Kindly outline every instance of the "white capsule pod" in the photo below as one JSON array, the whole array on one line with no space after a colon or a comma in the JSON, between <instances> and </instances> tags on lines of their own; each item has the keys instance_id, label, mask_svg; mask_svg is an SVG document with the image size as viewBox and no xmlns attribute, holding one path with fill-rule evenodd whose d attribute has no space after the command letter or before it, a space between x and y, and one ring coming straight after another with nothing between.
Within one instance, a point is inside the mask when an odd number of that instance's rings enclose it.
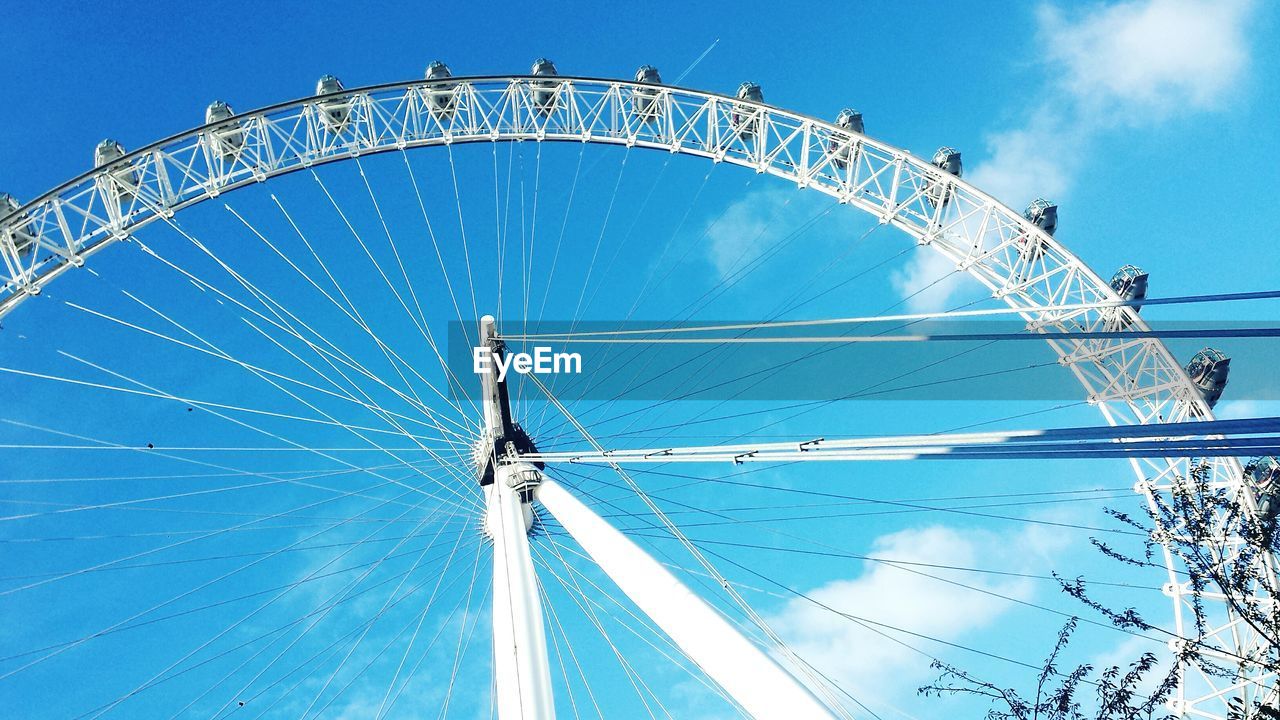
<instances>
[{"instance_id":1,"label":"white capsule pod","mask_svg":"<svg viewBox=\"0 0 1280 720\"><path fill-rule=\"evenodd\" d=\"M457 83L447 81L452 77L450 69L443 61L435 60L428 65L425 72L424 78L428 83L424 90L430 113L437 119L444 119L451 118L456 111L457 103L456 91Z\"/></svg>"},{"instance_id":2,"label":"white capsule pod","mask_svg":"<svg viewBox=\"0 0 1280 720\"><path fill-rule=\"evenodd\" d=\"M19 218L14 218L11 226L15 247L19 255L26 253L35 243L36 230L34 224L29 223L24 225ZM17 212L21 206L17 199L7 192L0 192L0 218L5 218Z\"/></svg>"},{"instance_id":3,"label":"white capsule pod","mask_svg":"<svg viewBox=\"0 0 1280 720\"><path fill-rule=\"evenodd\" d=\"M1217 404L1227 384L1230 367L1230 358L1220 351L1211 347L1206 347L1196 354L1188 364L1185 369L1188 376L1201 393L1207 405L1212 408Z\"/></svg>"},{"instance_id":4,"label":"white capsule pod","mask_svg":"<svg viewBox=\"0 0 1280 720\"><path fill-rule=\"evenodd\" d=\"M123 164L119 167L112 169L109 173L114 182L110 190L116 197L117 201L121 203L131 200L138 189L139 179L137 171L130 164ZM100 168L116 162L125 156L126 152L122 145L113 139L105 139L96 146L94 155L95 167Z\"/></svg>"},{"instance_id":5,"label":"white capsule pod","mask_svg":"<svg viewBox=\"0 0 1280 720\"><path fill-rule=\"evenodd\" d=\"M338 96L325 99L317 103L322 122L329 131L334 134L339 134L345 130L350 119L352 107L352 102L350 96ZM319 96L328 96L342 91L346 88L339 79L332 75L324 75L317 82L315 94Z\"/></svg>"},{"instance_id":6,"label":"white capsule pod","mask_svg":"<svg viewBox=\"0 0 1280 720\"><path fill-rule=\"evenodd\" d=\"M1119 295L1122 300L1131 302L1145 299L1148 289L1149 274L1136 265L1128 264L1119 269L1112 277L1109 283L1110 287ZM1132 306L1136 312L1142 308L1141 303Z\"/></svg>"},{"instance_id":7,"label":"white capsule pod","mask_svg":"<svg viewBox=\"0 0 1280 720\"><path fill-rule=\"evenodd\" d=\"M239 122L224 122L234 117L234 111L228 104L220 100L216 100L206 108L205 119L206 125L218 124L208 132L207 137L211 147L217 156L228 162L234 161L244 147L245 139L244 132Z\"/></svg>"},{"instance_id":8,"label":"white capsule pod","mask_svg":"<svg viewBox=\"0 0 1280 720\"><path fill-rule=\"evenodd\" d=\"M856 139L846 141L842 138L832 137L828 144L828 151L831 155L833 164L839 169L844 170L855 162L858 144ZM838 127L852 134L860 135L864 134L863 114L855 110L847 108L838 113L835 123Z\"/></svg>"},{"instance_id":9,"label":"white capsule pod","mask_svg":"<svg viewBox=\"0 0 1280 720\"><path fill-rule=\"evenodd\" d=\"M931 164L947 173L961 178L963 171L961 153L953 148L945 146L938 149L932 157ZM929 203L935 207L949 203L952 191L950 182L945 180L938 181L934 180L929 183L925 196Z\"/></svg>"},{"instance_id":10,"label":"white capsule pod","mask_svg":"<svg viewBox=\"0 0 1280 720\"><path fill-rule=\"evenodd\" d=\"M1149 275L1136 265L1128 264L1119 269L1112 277L1109 282L1110 286L1122 300L1129 302L1141 301L1147 296ZM1115 312L1116 321L1115 326L1119 329L1125 329L1131 324L1128 319L1129 315L1119 308ZM1134 313L1140 312L1142 304L1129 305Z\"/></svg>"},{"instance_id":11,"label":"white capsule pod","mask_svg":"<svg viewBox=\"0 0 1280 720\"><path fill-rule=\"evenodd\" d=\"M762 121L762 112L758 107L744 103L734 103L731 115L731 124L735 132L744 139L750 139L758 134ZM736 94L737 99L756 103L763 103L764 99L761 87L753 82L744 82L739 87Z\"/></svg>"},{"instance_id":12,"label":"white capsule pod","mask_svg":"<svg viewBox=\"0 0 1280 720\"><path fill-rule=\"evenodd\" d=\"M1023 213L1023 217L1051 237L1056 233L1058 213L1058 208L1056 204L1049 200L1042 198L1037 198L1030 203ZM1023 233L1017 239L1018 248L1023 257L1029 260L1038 259L1043 251L1039 237Z\"/></svg>"},{"instance_id":13,"label":"white capsule pod","mask_svg":"<svg viewBox=\"0 0 1280 720\"><path fill-rule=\"evenodd\" d=\"M632 113L645 122L651 122L659 118L665 112L665 105L659 89L641 87L632 91ZM635 82L645 85L660 85L662 81L659 72L653 65L642 65L635 74Z\"/></svg>"},{"instance_id":14,"label":"white capsule pod","mask_svg":"<svg viewBox=\"0 0 1280 720\"><path fill-rule=\"evenodd\" d=\"M549 81L533 81L531 85L533 89L533 103L535 108L541 115L548 116L556 110L558 103L558 89L562 83ZM538 58L531 67L531 75L541 77L557 77L558 72L553 62L546 58Z\"/></svg>"},{"instance_id":15,"label":"white capsule pod","mask_svg":"<svg viewBox=\"0 0 1280 720\"><path fill-rule=\"evenodd\" d=\"M1264 535L1269 535L1274 531L1277 521L1280 517L1280 459L1273 456L1253 458L1244 468L1245 476L1254 491L1259 517Z\"/></svg>"},{"instance_id":16,"label":"white capsule pod","mask_svg":"<svg viewBox=\"0 0 1280 720\"><path fill-rule=\"evenodd\" d=\"M1044 198L1037 198L1030 203L1024 212L1024 217L1052 237L1056 231L1058 206L1053 202Z\"/></svg>"}]
</instances>

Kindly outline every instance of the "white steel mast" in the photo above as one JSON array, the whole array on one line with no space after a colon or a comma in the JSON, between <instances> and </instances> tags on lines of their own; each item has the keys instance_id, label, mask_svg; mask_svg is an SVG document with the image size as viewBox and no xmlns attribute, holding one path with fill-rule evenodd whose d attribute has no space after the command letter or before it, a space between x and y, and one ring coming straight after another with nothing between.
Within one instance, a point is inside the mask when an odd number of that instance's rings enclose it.
<instances>
[{"instance_id":1,"label":"white steel mast","mask_svg":"<svg viewBox=\"0 0 1280 720\"><path fill-rule=\"evenodd\" d=\"M538 583L530 553L528 535L532 521L531 496L542 477L537 466L516 458L527 438L512 420L506 383L499 380L495 362L490 364L490 371L482 375L486 457L481 457L481 484L486 497L485 528L494 543L493 584L493 627L496 706L499 720L551 720L555 715ZM486 315L480 322L481 343L496 357L503 353L501 341L497 339L494 318Z\"/></svg>"}]
</instances>

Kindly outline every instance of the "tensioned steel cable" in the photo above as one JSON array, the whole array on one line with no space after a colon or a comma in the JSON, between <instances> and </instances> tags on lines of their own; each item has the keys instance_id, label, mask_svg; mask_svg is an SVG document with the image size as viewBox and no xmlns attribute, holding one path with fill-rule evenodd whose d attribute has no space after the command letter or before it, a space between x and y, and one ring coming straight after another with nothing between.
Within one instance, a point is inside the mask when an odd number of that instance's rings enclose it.
<instances>
[{"instance_id":1,"label":"tensioned steel cable","mask_svg":"<svg viewBox=\"0 0 1280 720\"><path fill-rule=\"evenodd\" d=\"M1027 312L1028 308L1002 307L977 310L956 310L935 312L786 321L771 321L751 323L735 323L695 326L664 327L560 333L534 333L503 335L501 339L510 341L551 339L582 341L581 338L745 330L886 322L1013 315ZM1054 305L1036 309L1045 312L1070 312L1082 310L1208 303L1280 298L1280 290L1223 293L1097 302ZM1032 337L1045 338L1044 333Z\"/></svg>"}]
</instances>

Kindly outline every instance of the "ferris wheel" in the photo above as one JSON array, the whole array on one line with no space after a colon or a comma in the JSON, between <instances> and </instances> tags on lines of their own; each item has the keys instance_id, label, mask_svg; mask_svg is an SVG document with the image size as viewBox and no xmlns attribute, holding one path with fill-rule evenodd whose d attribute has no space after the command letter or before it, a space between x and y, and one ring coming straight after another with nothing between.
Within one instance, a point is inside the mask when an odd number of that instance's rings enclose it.
<instances>
[{"instance_id":1,"label":"ferris wheel","mask_svg":"<svg viewBox=\"0 0 1280 720\"><path fill-rule=\"evenodd\" d=\"M1208 347L1184 366L1140 316L1149 277L1132 264L1104 280L1056 240L1057 205L1041 198L1019 213L964 181L961 153L946 146L923 158L868 136L856 110L828 122L767 105L761 87L745 82L733 96L673 87L647 64L630 81L565 76L543 58L525 76L461 77L434 61L421 81L352 88L326 74L309 97L245 113L214 101L201 126L131 152L110 139L97 146L92 170L25 204L4 195L0 221L4 373L16 389L4 414L7 567L0 600L14 625L0 651L0 686L34 717L386 717L454 713L502 718L679 716L672 694L754 718L878 717L875 704L794 645L784 622L756 602L824 604L789 581L812 568L771 551L877 561L840 544L830 504L870 504L831 468L1105 457L1132 466L1138 507L1157 508L1196 474L1260 517L1275 515L1276 464L1242 465L1234 447L1200 430L1225 387L1230 358ZM1056 407L1101 413L1107 427L1022 430L1023 409L886 433L870 418L842 425L835 400L913 386L927 391L961 378L926 375L973 348L874 377L860 390L802 403L755 395L747 411L724 406L763 377L757 368L716 394L706 355L783 341L758 333L837 326L840 335L786 335L799 352L776 365L803 367L814 347L887 342L848 329L954 318L1009 318L1049 356L1035 367L1075 378L1079 397ZM1172 613L1155 638L1172 658L1188 642L1232 670L1226 675L1183 662L1167 708L1181 717L1227 718L1233 706L1276 703L1275 648L1239 617L1226 594L1188 579L1167 537L1157 537L1153 563ZM903 312L900 301L860 315L836 310L859 286L916 245L984 288L981 299L943 312ZM519 350L556 342L587 357L579 380L507 370ZM894 511L1004 517L1000 502L964 489L985 504L950 506L895 499ZM826 606L844 619L922 654L927 635ZM1222 517L1203 552L1226 564L1245 545ZM888 249L893 229L908 237L886 259L858 260L871 239ZM451 361L454 345L488 353L482 373ZM768 211L722 233L745 197ZM1274 558L1253 558L1258 588L1275 588ZM957 373L997 385L1023 366ZM708 271L691 260L714 236L725 239ZM782 492L813 501L770 521ZM608 321L656 304L649 327ZM702 323L740 310L765 321ZM809 512L819 538L789 532ZM713 484L716 498L744 497L737 505L703 507ZM655 356L677 346L683 374ZM968 333L961 340L989 345L1009 338ZM1054 491L1025 487L1017 501ZM94 666L121 670L99 680Z\"/></svg>"}]
</instances>

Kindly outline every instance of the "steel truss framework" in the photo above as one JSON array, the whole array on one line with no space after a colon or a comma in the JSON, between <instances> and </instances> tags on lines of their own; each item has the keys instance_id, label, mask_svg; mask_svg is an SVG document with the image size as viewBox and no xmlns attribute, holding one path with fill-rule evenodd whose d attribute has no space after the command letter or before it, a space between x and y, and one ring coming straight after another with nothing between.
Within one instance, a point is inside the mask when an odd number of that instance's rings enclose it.
<instances>
[{"instance_id":1,"label":"steel truss framework","mask_svg":"<svg viewBox=\"0 0 1280 720\"><path fill-rule=\"evenodd\" d=\"M969 184L898 148L809 117L752 102L673 87L587 78L510 76L381 85L310 98L238 115L161 141L72 180L0 220L0 317L67 269L81 266L88 256L156 220L233 189L296 170L371 153L462 142L573 141L653 148L734 164L779 177L865 211L944 255L1023 315L1029 331L1093 331L1148 328L1132 308L1054 310L1055 306L1116 301L1113 290L1069 251L1018 214ZM1181 422L1213 417L1175 358L1159 340L1047 340L1109 422L1118 425ZM1274 702L1278 681L1253 661L1277 652L1212 593L1200 593L1214 623L1202 636L1207 652L1237 670L1234 678L1215 678L1187 666L1172 709L1185 716L1224 718L1229 698ZM1207 465L1212 487L1226 489L1251 509L1256 503L1236 458L1187 459L1131 459L1150 508L1190 471L1189 461ZM1177 635L1195 633L1190 612L1197 595L1180 577L1174 555L1166 545L1167 592L1173 599ZM1218 519L1223 535L1206 551L1226 564L1242 543ZM1274 584L1275 570L1269 557L1260 572Z\"/></svg>"}]
</instances>

